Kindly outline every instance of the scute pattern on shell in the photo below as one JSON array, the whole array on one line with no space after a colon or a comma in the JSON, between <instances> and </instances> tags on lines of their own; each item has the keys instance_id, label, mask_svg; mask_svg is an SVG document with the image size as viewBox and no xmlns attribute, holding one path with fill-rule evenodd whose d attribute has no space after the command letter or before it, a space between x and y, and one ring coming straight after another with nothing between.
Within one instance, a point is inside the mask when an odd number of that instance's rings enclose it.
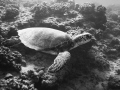
<instances>
[{"instance_id":1,"label":"scute pattern on shell","mask_svg":"<svg viewBox=\"0 0 120 90\"><path fill-rule=\"evenodd\" d=\"M54 29L48 28L26 28L28 29L19 30L18 33L20 37L21 42L26 46L33 49L38 50L45 51L43 50L47 49L45 50L53 48L57 46L61 45L62 42L70 41L70 42L72 41L70 37L67 33Z\"/></svg>"}]
</instances>

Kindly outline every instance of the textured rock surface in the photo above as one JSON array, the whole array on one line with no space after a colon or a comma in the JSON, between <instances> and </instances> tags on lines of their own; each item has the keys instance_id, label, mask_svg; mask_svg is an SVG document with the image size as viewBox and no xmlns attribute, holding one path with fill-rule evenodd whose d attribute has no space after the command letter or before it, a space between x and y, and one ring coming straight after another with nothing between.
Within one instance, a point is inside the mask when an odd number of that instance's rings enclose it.
<instances>
[{"instance_id":1,"label":"textured rock surface","mask_svg":"<svg viewBox=\"0 0 120 90\"><path fill-rule=\"evenodd\" d=\"M35 84L34 83L38 82L40 78L41 73L42 74L39 70L38 72L34 71L30 70L32 71L25 72L27 73L22 73L18 76L14 76L10 74L8 74L3 78L5 79L1 79L0 82L0 89L3 90L3 89L6 90L38 90L35 88Z\"/></svg>"},{"instance_id":2,"label":"textured rock surface","mask_svg":"<svg viewBox=\"0 0 120 90\"><path fill-rule=\"evenodd\" d=\"M45 2L42 3L35 0L28 2L27 0L24 2L18 2L19 0L14 1L8 0L0 0L0 57L0 69L3 69L0 72L0 90L20 90L24 88L24 90L81 90L116 90L120 88L119 82L120 66L120 52L119 54L120 48L120 41L119 37L120 31L120 21L119 16L116 12L117 10L116 8L111 11L113 9L108 9L106 14L106 8L103 6L96 6L93 4L86 4L82 5L71 2L60 3L50 2L49 4ZM55 82L55 86L50 87L45 85L42 85L41 82L44 77L44 72L53 62L56 56L54 56L40 52L37 52L24 46L24 45L19 43L17 36L16 30L22 29L30 27L44 27L42 26L58 29L66 32L69 30L83 31L87 31L94 35L97 40L93 43L88 43L75 49L70 52L72 56L69 62L65 66L57 75L49 78L55 80L57 76L57 82ZM41 72L43 73L41 75L37 74L39 72L34 71L34 67L39 68L45 67ZM27 63L25 67L24 67L19 64L21 61L21 56ZM7 67L14 73L18 71L17 75L7 71ZM7 16L3 22L2 21L6 14ZM31 70L29 73L23 73ZM20 69L23 74L21 76ZM110 8L114 8L112 5ZM11 6L13 8L7 8ZM6 73L8 75L5 77ZM14 5L7 5L12 4ZM9 18L8 14L9 12Z\"/></svg>"},{"instance_id":3,"label":"textured rock surface","mask_svg":"<svg viewBox=\"0 0 120 90\"><path fill-rule=\"evenodd\" d=\"M2 46L0 48L0 65L1 69L6 70L4 69L11 70L20 71L21 69L21 64L20 64L22 61L22 56L19 52L15 51L11 51L9 48Z\"/></svg>"}]
</instances>

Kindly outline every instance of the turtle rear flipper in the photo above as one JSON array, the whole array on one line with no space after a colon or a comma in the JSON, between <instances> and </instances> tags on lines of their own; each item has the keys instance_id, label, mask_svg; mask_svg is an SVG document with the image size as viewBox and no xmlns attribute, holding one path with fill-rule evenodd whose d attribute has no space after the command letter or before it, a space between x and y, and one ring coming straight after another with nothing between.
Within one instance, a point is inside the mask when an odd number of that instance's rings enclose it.
<instances>
[{"instance_id":1,"label":"turtle rear flipper","mask_svg":"<svg viewBox=\"0 0 120 90\"><path fill-rule=\"evenodd\" d=\"M54 59L54 63L48 68L47 72L54 73L58 72L66 63L70 58L71 56L69 52L67 51L63 51L65 52L60 52L56 58Z\"/></svg>"}]
</instances>

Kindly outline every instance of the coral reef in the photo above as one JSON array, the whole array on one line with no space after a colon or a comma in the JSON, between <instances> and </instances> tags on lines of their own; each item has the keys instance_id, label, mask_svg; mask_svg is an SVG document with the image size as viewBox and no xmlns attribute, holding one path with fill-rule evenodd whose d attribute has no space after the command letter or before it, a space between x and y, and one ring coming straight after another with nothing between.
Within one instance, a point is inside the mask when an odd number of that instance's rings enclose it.
<instances>
[{"instance_id":1,"label":"coral reef","mask_svg":"<svg viewBox=\"0 0 120 90\"><path fill-rule=\"evenodd\" d=\"M2 46L0 48L0 68L3 70L11 70L19 72L21 69L21 64L20 64L22 61L22 56L19 52L15 51L11 51L9 48Z\"/></svg>"},{"instance_id":2,"label":"coral reef","mask_svg":"<svg viewBox=\"0 0 120 90\"><path fill-rule=\"evenodd\" d=\"M10 74L8 73L4 78L0 77L0 90L58 90L111 90L115 90L120 88L120 82L119 78L120 70L120 41L120 15L119 10L120 10L119 6L113 6L105 7L101 5L96 6L95 4L86 3L82 5L74 2L74 0L70 1L71 0L55 0L52 2L44 2L37 0L32 1L26 0L0 0L0 70L1 68L0 76L2 76L2 73L9 71L18 72L18 75ZM30 27L48 27L60 30L66 32L71 35L74 35L73 30L80 33L86 31L90 33L97 39L93 42L88 43L77 48L71 51L70 52L72 56L70 60L60 72L56 74L49 73L45 73L47 68L50 66L56 56L51 55L35 51L28 48L21 44L17 34L17 30L23 29ZM26 66L31 66L31 64L38 67L38 68L45 67L45 70L32 71L31 68ZM29 70L27 73L21 72L23 68L23 66ZM45 81L49 82L49 85L44 84ZM54 82L52 86L50 81Z\"/></svg>"},{"instance_id":3,"label":"coral reef","mask_svg":"<svg viewBox=\"0 0 120 90\"><path fill-rule=\"evenodd\" d=\"M16 7L10 6L6 6L6 10L4 16L2 16L2 20L6 20L13 19L18 15L19 15L19 11Z\"/></svg>"},{"instance_id":4,"label":"coral reef","mask_svg":"<svg viewBox=\"0 0 120 90\"><path fill-rule=\"evenodd\" d=\"M108 90L115 90L120 89L120 77L117 75L113 77L111 76L109 79L108 86Z\"/></svg>"},{"instance_id":5,"label":"coral reef","mask_svg":"<svg viewBox=\"0 0 120 90\"><path fill-rule=\"evenodd\" d=\"M88 4L84 4L84 5L80 7L79 11L85 18L86 19L88 20L86 21L90 21L94 23L93 27L97 29L100 29L105 30L105 26L104 25L107 21L105 14L106 12L106 8L105 7L101 5L97 7L96 8L94 4L92 4L86 3Z\"/></svg>"},{"instance_id":6,"label":"coral reef","mask_svg":"<svg viewBox=\"0 0 120 90\"><path fill-rule=\"evenodd\" d=\"M51 13L49 9L49 5L45 4L47 3L42 3L42 4L34 6L33 10L30 11L32 11L36 14L33 16L37 19L43 18L51 15L49 14Z\"/></svg>"},{"instance_id":7,"label":"coral reef","mask_svg":"<svg viewBox=\"0 0 120 90\"><path fill-rule=\"evenodd\" d=\"M32 12L35 14L33 15L36 20L34 21L38 23L34 24L38 26L43 26L47 27L45 26L50 27L54 28L59 29L59 24L63 26L62 27L74 25L75 27L77 26L84 27L88 26L84 23L89 22L90 22L94 28L99 29L105 30L105 28L106 28L104 24L107 22L105 14L106 10L106 8L105 7L101 5L102 6L95 7L95 5L93 4L85 4L81 6L77 4L73 4L70 2L67 2L63 3L55 3L51 4L43 3L39 5L35 5L35 6L31 8L31 12ZM47 22L51 23L51 25L48 24L48 26L47 25L46 23ZM43 20L48 20L45 22L46 21ZM43 12L44 10L44 14ZM52 17L54 18L51 18Z\"/></svg>"},{"instance_id":8,"label":"coral reef","mask_svg":"<svg viewBox=\"0 0 120 90\"><path fill-rule=\"evenodd\" d=\"M0 80L0 89L3 90L1 89L8 90L37 90L37 88L35 88L35 84L34 83L38 82L40 80L40 76L41 76L43 72L40 71L42 70L34 71L31 70L25 73L20 73L20 75L18 76L13 76L12 74L8 73L4 78ZM40 86L40 83L39 84Z\"/></svg>"}]
</instances>

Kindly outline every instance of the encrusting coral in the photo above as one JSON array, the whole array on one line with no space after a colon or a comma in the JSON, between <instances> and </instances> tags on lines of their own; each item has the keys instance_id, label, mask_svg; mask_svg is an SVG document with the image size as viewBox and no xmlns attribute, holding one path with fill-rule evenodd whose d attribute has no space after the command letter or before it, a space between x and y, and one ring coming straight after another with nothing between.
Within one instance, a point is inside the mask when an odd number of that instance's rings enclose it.
<instances>
[{"instance_id":1,"label":"encrusting coral","mask_svg":"<svg viewBox=\"0 0 120 90\"><path fill-rule=\"evenodd\" d=\"M37 88L35 88L35 83L39 81L41 77L40 76L44 73L40 71L42 70L34 71L31 70L25 73L24 71L24 73L20 73L20 75L18 76L13 76L12 74L8 73L4 78L0 80L0 89L3 90L1 89L8 90L37 90ZM39 84L40 86L40 83Z\"/></svg>"},{"instance_id":2,"label":"encrusting coral","mask_svg":"<svg viewBox=\"0 0 120 90\"><path fill-rule=\"evenodd\" d=\"M9 48L2 46L0 48L0 68L4 70L9 70L18 71L18 73L21 69L21 64L20 64L22 61L22 55L17 51L11 51Z\"/></svg>"},{"instance_id":3,"label":"encrusting coral","mask_svg":"<svg viewBox=\"0 0 120 90\"><path fill-rule=\"evenodd\" d=\"M37 0L32 1L26 0L27 1L21 0L0 0L0 67L1 71L0 74L5 73L9 71L5 78L1 77L0 82L0 89L5 90L23 90L21 89L28 90L79 90L83 89L88 90L86 89L95 90L112 90L119 89L120 86L119 81L119 76L120 72L119 67L120 59L120 42L119 38L120 30L120 26L119 21L120 23L119 13L120 12L116 13L117 7L111 6L109 8L101 5L92 4L88 3L83 4L83 5L75 3L74 0L58 0L51 2L45 2ZM56 56L47 54L37 51L31 49L26 47L22 44L20 42L17 31L26 28L30 28L33 27L45 27L50 28L57 29L66 33L71 36L77 33L89 32L95 37L95 41L87 43L78 47L70 51L71 55L71 58L58 73L47 72L48 68L53 62ZM45 69L39 71L30 70L32 65L39 67L45 67ZM17 76L13 74L9 74L10 71L14 72L18 71ZM28 71L27 73L21 72L25 67ZM69 55L68 53L63 55ZM48 82L48 84L45 83ZM24 63L24 67L23 66Z\"/></svg>"}]
</instances>

